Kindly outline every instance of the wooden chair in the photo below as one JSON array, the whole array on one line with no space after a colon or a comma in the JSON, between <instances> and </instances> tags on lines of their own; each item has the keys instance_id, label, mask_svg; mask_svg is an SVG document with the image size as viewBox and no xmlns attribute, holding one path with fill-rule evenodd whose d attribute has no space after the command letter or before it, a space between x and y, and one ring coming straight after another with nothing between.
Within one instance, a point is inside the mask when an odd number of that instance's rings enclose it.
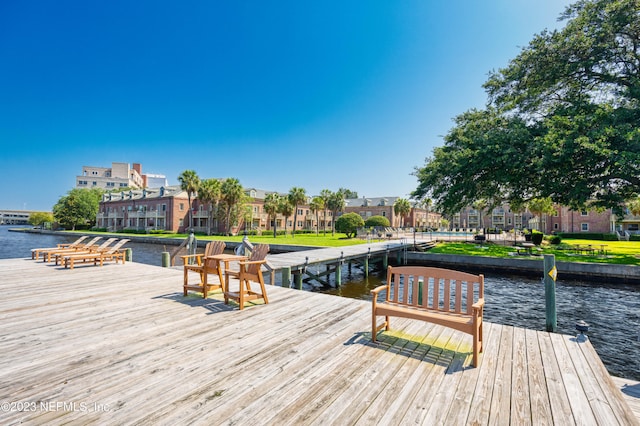
<instances>
[{"instance_id":1,"label":"wooden chair","mask_svg":"<svg viewBox=\"0 0 640 426\"><path fill-rule=\"evenodd\" d=\"M261 269L262 265L266 263L266 257L269 250L269 245L265 244L257 244L254 248L248 260L239 262L239 271L225 270L225 285L226 289L224 295L226 305L232 299L238 302L240 311L242 310L245 302L252 300L263 299L265 304L268 302L263 275ZM239 280L239 288L237 292L230 291L230 276ZM259 284L261 291L260 293L253 291L250 283L253 281Z\"/></svg>"},{"instance_id":2,"label":"wooden chair","mask_svg":"<svg viewBox=\"0 0 640 426\"><path fill-rule=\"evenodd\" d=\"M226 245L223 241L211 241L205 247L205 252L202 254L189 255L181 256L184 263L184 277L183 286L184 296L187 296L188 290L197 291L203 293L203 298L207 298L209 290L222 288L222 274L219 268L219 263L215 260L206 258L223 253ZM189 284L188 280L189 276L189 272L197 272L200 278L200 282L196 284ZM218 277L218 284L208 282L208 274L216 274ZM196 262L192 264L188 264L190 260Z\"/></svg>"}]
</instances>

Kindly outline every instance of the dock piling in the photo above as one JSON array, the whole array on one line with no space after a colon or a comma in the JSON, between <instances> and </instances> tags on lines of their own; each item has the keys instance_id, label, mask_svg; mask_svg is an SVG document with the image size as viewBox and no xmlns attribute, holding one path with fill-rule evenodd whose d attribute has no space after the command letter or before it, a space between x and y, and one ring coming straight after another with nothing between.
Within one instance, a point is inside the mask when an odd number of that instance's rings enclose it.
<instances>
[{"instance_id":1,"label":"dock piling","mask_svg":"<svg viewBox=\"0 0 640 426\"><path fill-rule=\"evenodd\" d=\"M545 301L546 323L546 331L551 332L556 332L557 330L556 292L555 282L557 271L555 264L555 255L544 255L544 273L543 280L545 287Z\"/></svg>"}]
</instances>

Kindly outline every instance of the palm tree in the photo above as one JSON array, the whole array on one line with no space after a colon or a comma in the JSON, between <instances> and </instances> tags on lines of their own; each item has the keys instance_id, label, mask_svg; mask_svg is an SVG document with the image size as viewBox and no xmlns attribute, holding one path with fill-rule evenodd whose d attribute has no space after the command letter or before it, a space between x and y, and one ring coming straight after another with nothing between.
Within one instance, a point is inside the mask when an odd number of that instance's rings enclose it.
<instances>
[{"instance_id":1,"label":"palm tree","mask_svg":"<svg viewBox=\"0 0 640 426\"><path fill-rule=\"evenodd\" d=\"M201 182L198 192L198 198L202 203L207 205L208 209L208 234L211 235L212 231L213 214L212 213L214 210L213 205L217 206L219 202L221 194L221 182L217 179L206 179Z\"/></svg>"},{"instance_id":2,"label":"palm tree","mask_svg":"<svg viewBox=\"0 0 640 426\"><path fill-rule=\"evenodd\" d=\"M192 200L192 196L196 194L199 188L200 184L200 179L195 171L191 170L184 170L178 177L180 184L181 189L187 192L188 198L189 211L190 219L190 231L193 232L193 223Z\"/></svg>"},{"instance_id":3,"label":"palm tree","mask_svg":"<svg viewBox=\"0 0 640 426\"><path fill-rule=\"evenodd\" d=\"M294 208L294 215L293 232L292 237L295 237L297 221L298 206L306 202L307 197L305 189L298 187L292 187L289 192L288 197L289 202Z\"/></svg>"},{"instance_id":4,"label":"palm tree","mask_svg":"<svg viewBox=\"0 0 640 426\"><path fill-rule=\"evenodd\" d=\"M316 235L320 234L319 233L319 211L325 208L324 201L322 197L318 196L312 198L312 200L310 204L310 211L316 214Z\"/></svg>"},{"instance_id":5,"label":"palm tree","mask_svg":"<svg viewBox=\"0 0 640 426\"><path fill-rule=\"evenodd\" d=\"M427 225L430 229L431 226L429 224L429 218L433 202L431 198L425 198L423 201L423 205L426 211L427 221Z\"/></svg>"},{"instance_id":6,"label":"palm tree","mask_svg":"<svg viewBox=\"0 0 640 426\"><path fill-rule=\"evenodd\" d=\"M275 239L277 235L276 226L277 228L276 221L276 217L279 210L280 200L281 196L277 193L270 193L266 195L264 203L264 210L268 215L270 220L273 219L273 233Z\"/></svg>"},{"instance_id":7,"label":"palm tree","mask_svg":"<svg viewBox=\"0 0 640 426\"><path fill-rule=\"evenodd\" d=\"M243 200L244 190L238 179L234 178L227 178L221 185L221 201L223 202L225 211L225 230L228 236L230 235L231 225L231 217L232 211L237 208L239 203Z\"/></svg>"},{"instance_id":8,"label":"palm tree","mask_svg":"<svg viewBox=\"0 0 640 426\"><path fill-rule=\"evenodd\" d=\"M543 226L543 214L554 214L555 210L552 199L548 197L545 198L537 198L530 200L527 204L527 206L533 215L538 217L538 225L539 231L544 232Z\"/></svg>"},{"instance_id":9,"label":"palm tree","mask_svg":"<svg viewBox=\"0 0 640 426\"><path fill-rule=\"evenodd\" d=\"M487 207L488 204L486 199L480 199L473 202L472 207L478 212L479 224L480 228L483 230L483 234L485 228L482 215L483 212Z\"/></svg>"},{"instance_id":10,"label":"palm tree","mask_svg":"<svg viewBox=\"0 0 640 426\"><path fill-rule=\"evenodd\" d=\"M327 212L329 200L331 196L331 191L327 189L324 189L320 191L320 196L318 196L322 199L323 205L324 220L323 223L323 234L326 235Z\"/></svg>"},{"instance_id":11,"label":"palm tree","mask_svg":"<svg viewBox=\"0 0 640 426\"><path fill-rule=\"evenodd\" d=\"M395 214L401 218L401 227L404 227L404 218L410 213L411 209L411 205L407 199L399 198L395 202L393 208Z\"/></svg>"},{"instance_id":12,"label":"palm tree","mask_svg":"<svg viewBox=\"0 0 640 426\"><path fill-rule=\"evenodd\" d=\"M285 220L285 237L286 235L288 218L293 214L293 206L290 202L288 198L289 197L282 197L281 196L280 201L278 208L278 212L282 214L284 216Z\"/></svg>"},{"instance_id":13,"label":"palm tree","mask_svg":"<svg viewBox=\"0 0 640 426\"><path fill-rule=\"evenodd\" d=\"M331 194L328 201L327 206L332 212L333 217L332 220L332 235L335 235L335 223L338 212L344 211L345 204L344 193L339 190L336 192Z\"/></svg>"}]
</instances>

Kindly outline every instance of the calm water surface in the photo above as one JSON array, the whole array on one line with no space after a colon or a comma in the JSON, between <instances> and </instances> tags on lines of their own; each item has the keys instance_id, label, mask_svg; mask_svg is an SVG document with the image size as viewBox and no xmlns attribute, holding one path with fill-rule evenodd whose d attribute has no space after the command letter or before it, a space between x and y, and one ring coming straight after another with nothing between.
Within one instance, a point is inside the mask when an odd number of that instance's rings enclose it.
<instances>
[{"instance_id":1,"label":"calm water surface","mask_svg":"<svg viewBox=\"0 0 640 426\"><path fill-rule=\"evenodd\" d=\"M611 374L640 381L640 286L616 286L606 283L598 286L588 283L558 279L557 284L556 300L557 306L558 332L575 335L575 322L582 319L590 324L589 338ZM487 301L485 316L487 321L539 330L545 330L545 303L544 286L540 280L485 274L485 297ZM0 226L0 258L30 257L30 248L54 246L58 243L72 241L77 238L52 235L44 235L13 232L8 232L9 226ZM366 280L360 270L354 267L350 278L346 266L342 276L349 280L340 288L320 291L345 297L370 300L369 291L382 283L380 277L371 274ZM161 265L161 253L164 249L163 245L130 243L126 247L132 247L133 261L153 265Z\"/></svg>"}]
</instances>

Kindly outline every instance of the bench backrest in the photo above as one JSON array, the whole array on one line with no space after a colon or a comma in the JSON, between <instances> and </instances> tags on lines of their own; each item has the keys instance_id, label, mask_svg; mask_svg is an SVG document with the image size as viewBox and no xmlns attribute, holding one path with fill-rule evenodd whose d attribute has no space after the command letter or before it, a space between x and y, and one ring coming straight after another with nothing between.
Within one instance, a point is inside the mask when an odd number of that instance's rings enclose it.
<instances>
[{"instance_id":1,"label":"bench backrest","mask_svg":"<svg viewBox=\"0 0 640 426\"><path fill-rule=\"evenodd\" d=\"M461 314L472 315L472 305L484 296L484 275L475 275L458 271L432 267L412 266L388 267L386 301L401 305L418 307L443 312L451 312Z\"/></svg>"}]
</instances>

